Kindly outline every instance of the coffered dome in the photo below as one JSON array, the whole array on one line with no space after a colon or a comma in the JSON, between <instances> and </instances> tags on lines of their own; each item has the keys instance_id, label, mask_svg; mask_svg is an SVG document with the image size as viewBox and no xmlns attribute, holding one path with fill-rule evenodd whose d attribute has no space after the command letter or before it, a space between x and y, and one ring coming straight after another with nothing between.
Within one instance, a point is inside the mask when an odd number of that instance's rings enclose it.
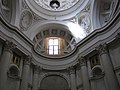
<instances>
[{"instance_id":1,"label":"coffered dome","mask_svg":"<svg viewBox=\"0 0 120 90\"><path fill-rule=\"evenodd\" d=\"M25 0L29 7L37 14L42 17L46 19L58 20L62 20L71 18L80 12L87 4L89 0Z\"/></svg>"},{"instance_id":2,"label":"coffered dome","mask_svg":"<svg viewBox=\"0 0 120 90\"><path fill-rule=\"evenodd\" d=\"M79 1L83 2L82 1L84 0L34 0L39 6L40 4L40 7L44 8L51 11L62 11L68 9L72 7Z\"/></svg>"}]
</instances>

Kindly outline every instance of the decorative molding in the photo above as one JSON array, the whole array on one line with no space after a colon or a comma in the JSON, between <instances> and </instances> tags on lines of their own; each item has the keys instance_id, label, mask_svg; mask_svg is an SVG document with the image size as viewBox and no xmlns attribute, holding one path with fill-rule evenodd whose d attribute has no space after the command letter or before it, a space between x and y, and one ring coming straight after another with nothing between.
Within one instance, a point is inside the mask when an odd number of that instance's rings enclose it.
<instances>
[{"instance_id":1,"label":"decorative molding","mask_svg":"<svg viewBox=\"0 0 120 90\"><path fill-rule=\"evenodd\" d=\"M104 78L105 74L104 71L101 75L97 76L93 77L95 76L91 77L90 76L90 80L98 80L102 78Z\"/></svg>"},{"instance_id":2,"label":"decorative molding","mask_svg":"<svg viewBox=\"0 0 120 90\"><path fill-rule=\"evenodd\" d=\"M28 10L24 10L21 15L20 24L21 31L22 30L27 30L31 25L33 21L33 17L32 12Z\"/></svg>"},{"instance_id":3,"label":"decorative molding","mask_svg":"<svg viewBox=\"0 0 120 90\"><path fill-rule=\"evenodd\" d=\"M99 53L100 55L106 53L107 53L107 44L105 42L104 44L100 44L97 48L96 46L96 49Z\"/></svg>"},{"instance_id":4,"label":"decorative molding","mask_svg":"<svg viewBox=\"0 0 120 90\"><path fill-rule=\"evenodd\" d=\"M81 66L86 66L86 60L84 56L82 56L78 59Z\"/></svg>"},{"instance_id":5,"label":"decorative molding","mask_svg":"<svg viewBox=\"0 0 120 90\"><path fill-rule=\"evenodd\" d=\"M44 19L34 13L33 14L33 23L38 22L41 20L45 20Z\"/></svg>"},{"instance_id":6,"label":"decorative molding","mask_svg":"<svg viewBox=\"0 0 120 90\"><path fill-rule=\"evenodd\" d=\"M34 74L39 74L39 69L41 68L37 65L34 65L33 69L34 67Z\"/></svg>"},{"instance_id":7,"label":"decorative molding","mask_svg":"<svg viewBox=\"0 0 120 90\"><path fill-rule=\"evenodd\" d=\"M30 65L32 60L32 57L28 55L28 56L25 57L24 62L25 65Z\"/></svg>"},{"instance_id":8,"label":"decorative molding","mask_svg":"<svg viewBox=\"0 0 120 90\"><path fill-rule=\"evenodd\" d=\"M91 4L87 5L82 11L82 14L84 12L88 12L89 13L91 9L90 6L91 8Z\"/></svg>"},{"instance_id":9,"label":"decorative molding","mask_svg":"<svg viewBox=\"0 0 120 90\"><path fill-rule=\"evenodd\" d=\"M69 67L68 69L70 73L71 74L75 74L75 70L74 66Z\"/></svg>"},{"instance_id":10,"label":"decorative molding","mask_svg":"<svg viewBox=\"0 0 120 90\"><path fill-rule=\"evenodd\" d=\"M118 33L115 38L116 40L120 40L120 33Z\"/></svg>"},{"instance_id":11,"label":"decorative molding","mask_svg":"<svg viewBox=\"0 0 120 90\"><path fill-rule=\"evenodd\" d=\"M25 9L29 9L28 5L25 3L25 0L22 0L22 9L24 10Z\"/></svg>"},{"instance_id":12,"label":"decorative molding","mask_svg":"<svg viewBox=\"0 0 120 90\"><path fill-rule=\"evenodd\" d=\"M10 3L9 4L9 0L2 0L1 2L2 4L1 5L2 13L5 19L8 21L10 20L11 14L12 11L11 10L12 8L10 7L12 7Z\"/></svg>"},{"instance_id":13,"label":"decorative molding","mask_svg":"<svg viewBox=\"0 0 120 90\"><path fill-rule=\"evenodd\" d=\"M73 45L77 42L76 41L74 37L68 30L64 29L65 30L61 29L53 28L50 28L43 30L36 34L36 35L33 39L35 50L37 53L44 56L44 55L50 57L52 57L50 55L46 54L46 47L45 49L46 45L45 47L46 44L42 44L47 42L47 40L46 38L53 37L57 37L63 39L64 39L64 44L65 42L64 46L64 49L62 49L62 54L57 56L58 55L54 56L56 55L53 56L56 57L63 56L71 52L75 47L75 45Z\"/></svg>"},{"instance_id":14,"label":"decorative molding","mask_svg":"<svg viewBox=\"0 0 120 90\"><path fill-rule=\"evenodd\" d=\"M91 27L91 21L90 14L86 12L84 12L79 15L81 16L78 16L78 23L82 28L83 29L84 29L86 35L90 34L92 32Z\"/></svg>"},{"instance_id":15,"label":"decorative molding","mask_svg":"<svg viewBox=\"0 0 120 90\"><path fill-rule=\"evenodd\" d=\"M100 12L100 20L103 25L107 23L113 16L115 12L117 5L118 1L116 0L117 1L114 0L113 1L103 2L101 2L101 6L99 7L101 7Z\"/></svg>"},{"instance_id":16,"label":"decorative molding","mask_svg":"<svg viewBox=\"0 0 120 90\"><path fill-rule=\"evenodd\" d=\"M33 89L31 88L33 87L32 84L28 83L28 88ZM28 90L29 90L30 89L28 89Z\"/></svg>"}]
</instances>

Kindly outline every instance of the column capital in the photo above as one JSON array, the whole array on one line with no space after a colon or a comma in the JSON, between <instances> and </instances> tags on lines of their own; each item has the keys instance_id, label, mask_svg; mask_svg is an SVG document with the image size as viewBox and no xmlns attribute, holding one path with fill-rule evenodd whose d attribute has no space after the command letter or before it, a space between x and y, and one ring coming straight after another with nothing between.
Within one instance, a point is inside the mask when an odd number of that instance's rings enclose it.
<instances>
[{"instance_id":1,"label":"column capital","mask_svg":"<svg viewBox=\"0 0 120 90\"><path fill-rule=\"evenodd\" d=\"M40 70L40 67L38 65L34 65L33 69L34 67L34 74L38 74Z\"/></svg>"},{"instance_id":2,"label":"column capital","mask_svg":"<svg viewBox=\"0 0 120 90\"><path fill-rule=\"evenodd\" d=\"M75 68L72 66L68 68L68 69L70 73L70 74L74 74L75 72Z\"/></svg>"},{"instance_id":3,"label":"column capital","mask_svg":"<svg viewBox=\"0 0 120 90\"><path fill-rule=\"evenodd\" d=\"M96 46L96 49L99 53L100 55L106 53L107 53L107 44L105 42L104 44L100 44L97 48Z\"/></svg>"},{"instance_id":4,"label":"column capital","mask_svg":"<svg viewBox=\"0 0 120 90\"><path fill-rule=\"evenodd\" d=\"M5 43L5 50L9 51L10 53L14 48L15 50L16 46L13 42L6 40Z\"/></svg>"},{"instance_id":5,"label":"column capital","mask_svg":"<svg viewBox=\"0 0 120 90\"><path fill-rule=\"evenodd\" d=\"M86 66L86 60L84 56L80 56L82 57L78 57L80 58L78 59L81 66Z\"/></svg>"},{"instance_id":6,"label":"column capital","mask_svg":"<svg viewBox=\"0 0 120 90\"><path fill-rule=\"evenodd\" d=\"M28 56L25 57L24 62L25 65L30 65L31 63L32 57L28 55Z\"/></svg>"},{"instance_id":7,"label":"column capital","mask_svg":"<svg viewBox=\"0 0 120 90\"><path fill-rule=\"evenodd\" d=\"M119 41L120 37L120 33L118 33L115 38L116 39L118 39Z\"/></svg>"}]
</instances>

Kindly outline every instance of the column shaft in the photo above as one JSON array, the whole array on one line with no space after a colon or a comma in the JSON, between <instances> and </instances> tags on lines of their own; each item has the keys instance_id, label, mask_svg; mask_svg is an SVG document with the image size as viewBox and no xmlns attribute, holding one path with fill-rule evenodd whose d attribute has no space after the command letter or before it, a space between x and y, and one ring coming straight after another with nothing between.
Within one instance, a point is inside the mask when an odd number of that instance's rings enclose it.
<instances>
[{"instance_id":1,"label":"column shaft","mask_svg":"<svg viewBox=\"0 0 120 90\"><path fill-rule=\"evenodd\" d=\"M80 61L81 69L82 76L83 82L83 86L84 90L90 90L90 85L89 80L88 69L87 71L86 61L84 57L82 57L78 60Z\"/></svg>"},{"instance_id":2,"label":"column shaft","mask_svg":"<svg viewBox=\"0 0 120 90\"><path fill-rule=\"evenodd\" d=\"M35 66L34 69L33 82L33 86L32 90L38 90L38 79L39 71L39 67L37 66Z\"/></svg>"},{"instance_id":3,"label":"column shaft","mask_svg":"<svg viewBox=\"0 0 120 90\"><path fill-rule=\"evenodd\" d=\"M109 90L120 90L120 89L117 79L113 70L114 70L112 64L110 60L110 57L109 56L105 45L100 45L99 48L100 55L104 69L105 73L105 79L106 79Z\"/></svg>"},{"instance_id":4,"label":"column shaft","mask_svg":"<svg viewBox=\"0 0 120 90\"><path fill-rule=\"evenodd\" d=\"M76 84L75 71L73 67L70 67L70 74L71 86L71 90L77 90Z\"/></svg>"},{"instance_id":5,"label":"column shaft","mask_svg":"<svg viewBox=\"0 0 120 90\"><path fill-rule=\"evenodd\" d=\"M29 55L28 57L26 57L25 61L24 59L24 64L22 78L20 90L27 90L28 86L28 80L30 68L31 59Z\"/></svg>"},{"instance_id":6,"label":"column shaft","mask_svg":"<svg viewBox=\"0 0 120 90\"><path fill-rule=\"evenodd\" d=\"M14 44L12 42L6 41L4 49L1 57L0 64L0 90L7 90L7 72L9 67L12 54L12 49L14 48Z\"/></svg>"}]
</instances>

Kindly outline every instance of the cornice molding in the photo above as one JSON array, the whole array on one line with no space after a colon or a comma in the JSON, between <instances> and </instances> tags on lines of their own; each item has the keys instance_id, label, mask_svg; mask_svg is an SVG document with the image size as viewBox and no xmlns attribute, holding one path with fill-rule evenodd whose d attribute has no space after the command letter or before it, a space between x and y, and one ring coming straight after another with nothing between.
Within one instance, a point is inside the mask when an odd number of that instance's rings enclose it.
<instances>
[{"instance_id":1,"label":"cornice molding","mask_svg":"<svg viewBox=\"0 0 120 90\"><path fill-rule=\"evenodd\" d=\"M33 57L36 63L44 64L42 66L44 67L42 68L47 67L49 70L50 68L48 67L53 67L52 69L56 66L53 66L57 63L57 67L59 67L54 69L61 69L61 68L63 69L67 67L71 66L76 63L77 60L76 59L79 52L80 54L79 50L83 45L97 36L101 35L102 33L106 33L109 29L112 30L111 28L113 28L113 24L114 25L119 22L120 16L120 9L113 18L114 19L111 19L109 23L101 28L96 30L89 35L87 37L80 41L81 42L76 45L76 49L72 52L66 56L58 58L57 57L58 61L58 62L55 61L56 59L57 58L48 58L44 57L39 55L40 56L35 55L35 51L33 50L32 49L33 53L31 54L34 54ZM9 32L13 31L12 32L17 34L18 36L19 34L19 38L21 38L28 43L29 43L29 44L32 48L33 44L32 41L26 36L25 35L25 34L20 31L19 30L18 28L10 24L6 21L4 19L1 15L0 13L0 21L1 25L3 25L10 29L10 30ZM42 59L41 61L46 59L50 60L48 62L49 62L53 62L52 63L52 64L50 63L51 64L48 66L47 66L49 63L45 63L47 62L46 60L44 63L42 63L38 60ZM59 61L59 60L63 60L59 62L62 62L62 65L61 63L59 64L58 65ZM111 36L109 36L107 37L103 37L103 39L105 39L109 37ZM101 40L100 38L97 42L101 41ZM114 30L113 32L115 33L116 31ZM54 62L51 61L53 61L53 59L54 59L54 61ZM3 31L1 30L0 30L1 32ZM72 59L71 61L69 60ZM84 54L83 56L85 56ZM65 64L64 62L65 60ZM65 66L62 66L63 65Z\"/></svg>"},{"instance_id":2,"label":"cornice molding","mask_svg":"<svg viewBox=\"0 0 120 90\"><path fill-rule=\"evenodd\" d=\"M33 42L22 32L16 27L6 21L3 17L1 13L0 14L0 21L2 24L3 25L11 30L10 33L12 31L13 32L14 30L14 34L15 33L21 37L22 39L26 40L29 44L33 46Z\"/></svg>"}]
</instances>

